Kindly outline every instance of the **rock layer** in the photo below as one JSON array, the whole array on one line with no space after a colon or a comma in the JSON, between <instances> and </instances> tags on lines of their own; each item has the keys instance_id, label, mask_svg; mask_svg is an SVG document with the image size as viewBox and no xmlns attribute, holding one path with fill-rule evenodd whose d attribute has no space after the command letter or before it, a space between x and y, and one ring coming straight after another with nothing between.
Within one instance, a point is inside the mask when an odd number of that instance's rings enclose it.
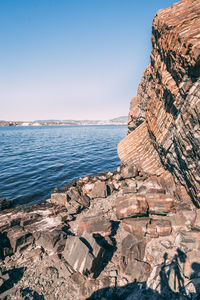
<instances>
[{"instance_id":1,"label":"rock layer","mask_svg":"<svg viewBox=\"0 0 200 300\"><path fill-rule=\"evenodd\" d=\"M122 162L127 163L133 162L133 163L143 167L146 172L150 174L161 174L161 170L160 165L172 173L175 179L186 187L187 191L194 202L198 205L200 204L200 154L199 150L200 144L200 129L199 125L200 121L199 117L200 111L200 51L200 2L195 0L186 0L176 3L171 7L158 12L153 20L152 35L152 42L151 63L144 72L142 80L138 89L138 96L132 99L129 114L128 133L130 134L118 145L118 152Z\"/></svg>"}]
</instances>

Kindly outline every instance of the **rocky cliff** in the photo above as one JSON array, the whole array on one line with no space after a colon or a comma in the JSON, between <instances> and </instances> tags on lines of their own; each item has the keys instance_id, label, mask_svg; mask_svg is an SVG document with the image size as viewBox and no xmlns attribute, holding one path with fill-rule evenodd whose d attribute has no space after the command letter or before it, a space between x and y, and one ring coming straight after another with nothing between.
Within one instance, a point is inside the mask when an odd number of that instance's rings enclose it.
<instances>
[{"instance_id":1,"label":"rocky cliff","mask_svg":"<svg viewBox=\"0 0 200 300\"><path fill-rule=\"evenodd\" d=\"M200 127L199 129L200 102L200 1L194 0L180 1L167 9L159 11L156 15L153 21L152 32L152 42L151 63L146 69L139 87L137 97L132 99L130 108L128 125L129 131L129 136L119 144L119 155L122 161L126 163L132 162L142 166L149 174L162 174L161 167L173 174L175 181L185 186L188 193L197 206L200 204L200 153L199 149L200 143Z\"/></svg>"},{"instance_id":2,"label":"rocky cliff","mask_svg":"<svg viewBox=\"0 0 200 300\"><path fill-rule=\"evenodd\" d=\"M159 11L153 20L151 63L145 71L138 90L138 94L131 102L128 126L128 135L119 143L118 150L122 163L116 171L81 178L71 183L60 191L56 189L46 203L24 208L9 209L5 198L0 200L0 299L17 299L89 299L157 300L164 299L200 299L200 227L199 190L199 139L200 81L199 77L200 45L200 0L183 0L170 8Z\"/></svg>"}]
</instances>

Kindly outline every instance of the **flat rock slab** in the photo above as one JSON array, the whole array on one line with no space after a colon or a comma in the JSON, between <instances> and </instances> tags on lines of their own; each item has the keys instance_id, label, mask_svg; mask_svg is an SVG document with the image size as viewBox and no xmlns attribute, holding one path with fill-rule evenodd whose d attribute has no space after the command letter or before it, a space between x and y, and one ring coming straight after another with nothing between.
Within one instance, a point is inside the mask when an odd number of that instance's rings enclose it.
<instances>
[{"instance_id":1,"label":"flat rock slab","mask_svg":"<svg viewBox=\"0 0 200 300\"><path fill-rule=\"evenodd\" d=\"M134 259L130 261L129 261L126 267L125 272L125 273L128 277L131 282L135 280L139 282L142 281L147 280L149 276L151 270L151 266L147 263L142 261L139 261Z\"/></svg>"},{"instance_id":2,"label":"flat rock slab","mask_svg":"<svg viewBox=\"0 0 200 300\"><path fill-rule=\"evenodd\" d=\"M106 183L101 181L96 181L98 182L95 182L91 192L91 196L94 198L106 198L107 196L107 188Z\"/></svg>"},{"instance_id":3,"label":"flat rock slab","mask_svg":"<svg viewBox=\"0 0 200 300\"><path fill-rule=\"evenodd\" d=\"M67 201L67 197L66 193L52 193L51 195L51 199L50 197L49 202L53 203L57 205L64 206L66 206Z\"/></svg>"},{"instance_id":4,"label":"flat rock slab","mask_svg":"<svg viewBox=\"0 0 200 300\"><path fill-rule=\"evenodd\" d=\"M124 257L123 261L127 263L130 260L135 259L142 260L144 257L146 243L144 238L143 237L143 236L129 234L122 240L121 247L121 252L123 257Z\"/></svg>"},{"instance_id":5,"label":"flat rock slab","mask_svg":"<svg viewBox=\"0 0 200 300\"><path fill-rule=\"evenodd\" d=\"M82 218L78 225L78 229L77 233L79 236L83 234L83 232L94 233L99 233L105 236L105 235L109 235L111 232L111 224L109 220L100 215L101 216L90 216Z\"/></svg>"},{"instance_id":6,"label":"flat rock slab","mask_svg":"<svg viewBox=\"0 0 200 300\"><path fill-rule=\"evenodd\" d=\"M127 194L125 195L117 198L116 201L116 215L118 219L122 219L131 217L144 216L147 214L148 206L146 201L146 197L144 195L132 194Z\"/></svg>"},{"instance_id":7,"label":"flat rock slab","mask_svg":"<svg viewBox=\"0 0 200 300\"><path fill-rule=\"evenodd\" d=\"M139 234L144 237L147 231L147 225L149 224L150 220L148 217L142 217L140 218L131 218L123 219L121 225L122 223L123 228L128 232L134 234Z\"/></svg>"},{"instance_id":8,"label":"flat rock slab","mask_svg":"<svg viewBox=\"0 0 200 300\"><path fill-rule=\"evenodd\" d=\"M154 194L146 194L146 200L148 204L150 214L156 214L160 215L165 214L172 212L175 212L174 203L174 198L172 195L166 194L160 194L156 193Z\"/></svg>"},{"instance_id":9,"label":"flat rock slab","mask_svg":"<svg viewBox=\"0 0 200 300\"><path fill-rule=\"evenodd\" d=\"M53 229L55 230L45 231L41 231L38 236L38 237L35 242L36 244L37 245L43 248L44 250L49 251L53 251L56 244L59 241L65 237L65 235L63 231L58 229Z\"/></svg>"}]
</instances>

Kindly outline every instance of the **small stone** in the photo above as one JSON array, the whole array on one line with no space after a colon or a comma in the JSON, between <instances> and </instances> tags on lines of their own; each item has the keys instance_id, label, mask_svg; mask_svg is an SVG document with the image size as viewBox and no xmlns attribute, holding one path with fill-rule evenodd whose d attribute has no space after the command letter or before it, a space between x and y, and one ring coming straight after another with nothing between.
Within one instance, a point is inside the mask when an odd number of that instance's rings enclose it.
<instances>
[{"instance_id":1,"label":"small stone","mask_svg":"<svg viewBox=\"0 0 200 300\"><path fill-rule=\"evenodd\" d=\"M109 272L109 276L112 277L117 277L117 270L112 270Z\"/></svg>"},{"instance_id":2,"label":"small stone","mask_svg":"<svg viewBox=\"0 0 200 300\"><path fill-rule=\"evenodd\" d=\"M160 241L161 245L167 249L171 249L173 247L171 242L167 240L163 240L165 241Z\"/></svg>"},{"instance_id":3,"label":"small stone","mask_svg":"<svg viewBox=\"0 0 200 300\"><path fill-rule=\"evenodd\" d=\"M52 193L51 195L51 199L50 199L52 203L54 203L61 206L65 206L67 201L67 197L66 193Z\"/></svg>"},{"instance_id":4,"label":"small stone","mask_svg":"<svg viewBox=\"0 0 200 300\"><path fill-rule=\"evenodd\" d=\"M107 196L107 189L106 184L105 182L97 181L94 184L94 186L91 192L92 197L95 198L106 198Z\"/></svg>"},{"instance_id":5,"label":"small stone","mask_svg":"<svg viewBox=\"0 0 200 300\"><path fill-rule=\"evenodd\" d=\"M121 170L121 175L124 179L131 178L132 178L136 177L139 173L138 172L138 168L136 166L132 165L127 165L129 166L123 166Z\"/></svg>"}]
</instances>

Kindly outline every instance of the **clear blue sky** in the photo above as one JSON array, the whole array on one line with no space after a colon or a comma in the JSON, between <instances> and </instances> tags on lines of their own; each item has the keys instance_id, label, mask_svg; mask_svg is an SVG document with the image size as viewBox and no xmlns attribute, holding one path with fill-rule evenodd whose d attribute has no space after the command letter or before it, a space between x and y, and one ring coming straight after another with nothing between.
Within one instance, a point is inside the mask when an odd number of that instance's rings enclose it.
<instances>
[{"instance_id":1,"label":"clear blue sky","mask_svg":"<svg viewBox=\"0 0 200 300\"><path fill-rule=\"evenodd\" d=\"M68 119L107 119L128 114L130 100L137 92L137 88L144 70L148 64L151 48L151 29L152 19L158 10L172 5L175 1L167 0L36 0L0 0L0 7L0 99L1 103L0 120Z\"/></svg>"}]
</instances>

